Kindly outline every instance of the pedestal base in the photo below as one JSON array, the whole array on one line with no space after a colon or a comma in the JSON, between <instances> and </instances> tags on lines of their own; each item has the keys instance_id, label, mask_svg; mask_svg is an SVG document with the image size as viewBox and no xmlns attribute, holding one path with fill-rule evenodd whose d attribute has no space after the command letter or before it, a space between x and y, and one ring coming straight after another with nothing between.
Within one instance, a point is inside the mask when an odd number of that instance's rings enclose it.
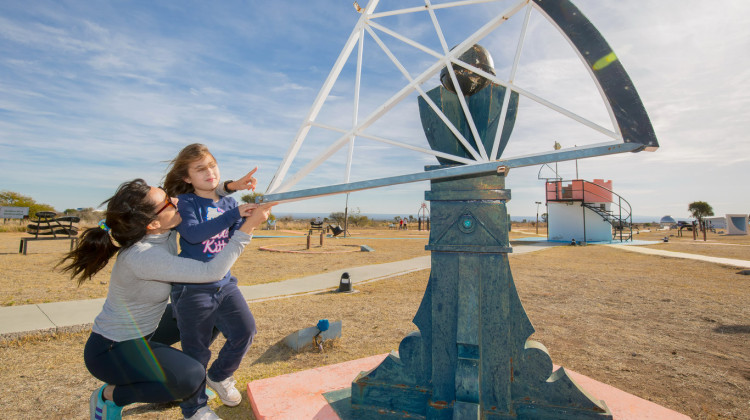
<instances>
[{"instance_id":1,"label":"pedestal base","mask_svg":"<svg viewBox=\"0 0 750 420\"><path fill-rule=\"evenodd\" d=\"M248 394L256 420L301 420L305 419L328 420L353 420L346 416L352 381L360 372L372 369L380 364L387 355L384 354L281 376L254 381L248 384ZM572 371L566 370L569 376L596 398L605 400L615 420L689 420L689 417L640 398Z\"/></svg>"}]
</instances>

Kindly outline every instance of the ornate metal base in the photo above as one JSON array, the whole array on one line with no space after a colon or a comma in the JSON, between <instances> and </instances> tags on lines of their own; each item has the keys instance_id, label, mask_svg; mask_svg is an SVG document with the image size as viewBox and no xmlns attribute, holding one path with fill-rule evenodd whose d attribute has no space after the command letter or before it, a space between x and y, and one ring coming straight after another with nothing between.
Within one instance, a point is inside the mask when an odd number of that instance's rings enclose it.
<instances>
[{"instance_id":1,"label":"ornate metal base","mask_svg":"<svg viewBox=\"0 0 750 420\"><path fill-rule=\"evenodd\" d=\"M426 292L414 320L419 330L405 337L400 344L398 354L392 353L374 370L360 374L352 383L350 414L357 419L407 418L441 419L612 419L611 414L604 403L591 397L560 369L554 372L548 352L542 344L528 339L534 331L517 294L509 265L508 217L505 202L510 199L510 191L504 189L504 176L486 175L433 181L425 198L431 202L432 229L427 249L432 251L432 269Z\"/></svg>"}]
</instances>

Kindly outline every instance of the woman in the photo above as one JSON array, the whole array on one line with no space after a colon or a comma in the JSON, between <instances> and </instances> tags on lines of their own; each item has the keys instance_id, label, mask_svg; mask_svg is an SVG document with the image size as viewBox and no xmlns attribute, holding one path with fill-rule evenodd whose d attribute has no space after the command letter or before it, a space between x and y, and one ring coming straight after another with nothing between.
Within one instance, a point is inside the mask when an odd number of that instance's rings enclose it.
<instances>
[{"instance_id":1,"label":"woman","mask_svg":"<svg viewBox=\"0 0 750 420\"><path fill-rule=\"evenodd\" d=\"M123 406L136 402L158 403L188 398L205 389L205 371L202 364L164 343L169 338L157 342L158 337L175 337L174 324L165 313L172 281L189 282L212 282L224 276L250 240L253 230L267 219L272 205L264 205L245 211L246 220L220 253L208 263L177 257L175 234L171 229L182 222L174 200L160 188L150 187L140 178L121 185L113 197L107 200L106 217L97 228L86 229L78 246L61 261L62 269L82 283L104 268L112 256L118 254L112 270L108 294L101 312L96 318L84 350L84 361L91 374L106 383L91 395L90 406L92 419L119 419ZM206 405L186 418L207 420L219 417Z\"/></svg>"}]
</instances>

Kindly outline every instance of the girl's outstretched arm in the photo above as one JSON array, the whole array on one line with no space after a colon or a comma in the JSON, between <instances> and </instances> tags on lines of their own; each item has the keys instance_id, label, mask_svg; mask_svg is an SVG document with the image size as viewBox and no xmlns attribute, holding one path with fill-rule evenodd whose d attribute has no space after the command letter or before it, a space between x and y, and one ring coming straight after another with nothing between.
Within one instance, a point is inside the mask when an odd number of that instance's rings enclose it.
<instances>
[{"instance_id":1,"label":"girl's outstretched arm","mask_svg":"<svg viewBox=\"0 0 750 420\"><path fill-rule=\"evenodd\" d=\"M253 175L257 170L257 166L237 181L228 181L220 182L215 192L221 197L229 195L237 191L244 190L250 190L255 191L257 180Z\"/></svg>"}]
</instances>

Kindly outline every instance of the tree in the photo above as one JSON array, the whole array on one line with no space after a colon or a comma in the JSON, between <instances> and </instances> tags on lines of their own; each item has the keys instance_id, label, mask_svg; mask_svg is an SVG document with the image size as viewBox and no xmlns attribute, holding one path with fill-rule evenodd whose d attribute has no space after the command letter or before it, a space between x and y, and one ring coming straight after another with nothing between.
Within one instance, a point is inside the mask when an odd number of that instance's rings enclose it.
<instances>
[{"instance_id":1,"label":"tree","mask_svg":"<svg viewBox=\"0 0 750 420\"><path fill-rule=\"evenodd\" d=\"M54 212L55 210L51 205L38 203L32 198L16 192L8 191L0 191L0 206L19 207L29 207L29 217L34 217L37 212L46 211L50 211Z\"/></svg>"},{"instance_id":2,"label":"tree","mask_svg":"<svg viewBox=\"0 0 750 420\"><path fill-rule=\"evenodd\" d=\"M91 223L95 223L105 217L104 212L95 209L90 207L89 208L75 209L66 209L64 213L69 216L77 216L83 221Z\"/></svg>"},{"instance_id":3,"label":"tree","mask_svg":"<svg viewBox=\"0 0 750 420\"><path fill-rule=\"evenodd\" d=\"M368 217L364 215L361 215L360 209L356 207L356 210L354 210L348 215L348 219L349 223L357 227L361 227L364 226L369 225L370 221Z\"/></svg>"},{"instance_id":4,"label":"tree","mask_svg":"<svg viewBox=\"0 0 750 420\"><path fill-rule=\"evenodd\" d=\"M546 213L542 213L540 217L542 222L544 223L548 222L547 221L548 214Z\"/></svg>"},{"instance_id":5,"label":"tree","mask_svg":"<svg viewBox=\"0 0 750 420\"><path fill-rule=\"evenodd\" d=\"M344 212L333 212L329 214L328 218L329 218L335 221L338 225L342 225L344 223L345 217Z\"/></svg>"},{"instance_id":6,"label":"tree","mask_svg":"<svg viewBox=\"0 0 750 420\"><path fill-rule=\"evenodd\" d=\"M265 194L257 192L251 192L253 193L243 194L241 197L241 201L245 203L255 203L257 197L261 197ZM268 219L268 221L274 222L273 221L277 219L273 213L270 213Z\"/></svg>"},{"instance_id":7,"label":"tree","mask_svg":"<svg viewBox=\"0 0 750 420\"><path fill-rule=\"evenodd\" d=\"M245 203L255 203L257 197L261 197L265 194L257 192L252 192L254 193L243 194L241 197L241 201Z\"/></svg>"},{"instance_id":8,"label":"tree","mask_svg":"<svg viewBox=\"0 0 750 420\"><path fill-rule=\"evenodd\" d=\"M713 216L714 214L712 207L706 202L702 201L697 201L689 204L688 210L693 217L697 219L702 224L704 217Z\"/></svg>"}]
</instances>

